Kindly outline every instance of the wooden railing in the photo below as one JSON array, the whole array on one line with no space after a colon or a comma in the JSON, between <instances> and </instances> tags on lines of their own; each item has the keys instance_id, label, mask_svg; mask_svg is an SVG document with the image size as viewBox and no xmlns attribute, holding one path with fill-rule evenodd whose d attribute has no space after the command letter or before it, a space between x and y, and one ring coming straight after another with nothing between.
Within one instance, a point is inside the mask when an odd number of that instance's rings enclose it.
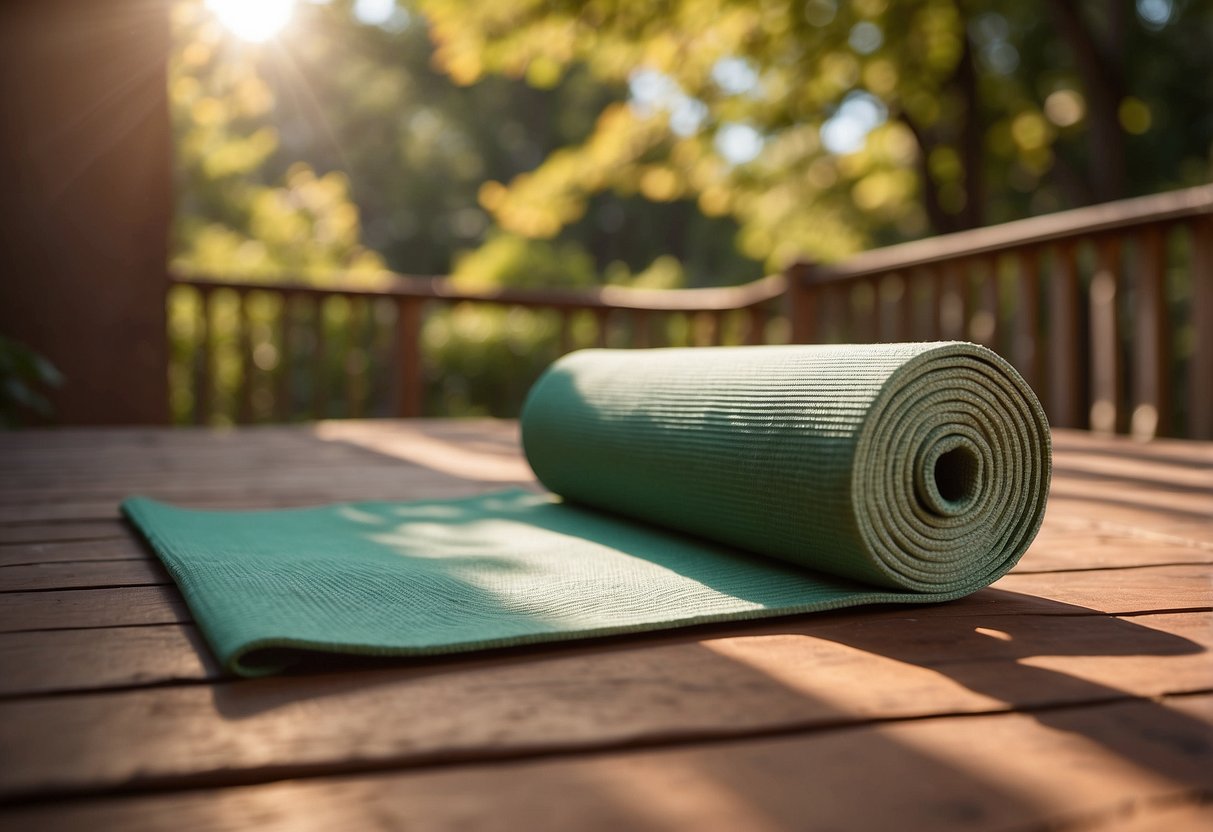
<instances>
[{"instance_id":1,"label":"wooden railing","mask_svg":"<svg viewBox=\"0 0 1213 832\"><path fill-rule=\"evenodd\" d=\"M1213 185L1069 211L871 251L834 266L796 265L788 283L793 301L793 337L796 342L964 339L986 344L1009 358L1038 392L1054 426L1086 427L1103 432L1129 432L1144 439L1158 434L1213 438Z\"/></svg>"},{"instance_id":2,"label":"wooden railing","mask_svg":"<svg viewBox=\"0 0 1213 832\"><path fill-rule=\"evenodd\" d=\"M193 324L190 343L176 350L174 373L190 379L192 421L204 425L225 414L235 422L389 414L412 417L423 413L426 374L421 343L423 316L441 309L469 305L530 310L556 316L558 334L549 358L586 346L624 346L709 345L727 343L759 344L787 338L767 331L787 324L780 307L788 289L784 275L774 275L743 286L667 291L608 286L582 290L458 290L447 278L394 275L384 288L362 289L289 283L239 282L175 275L171 293L191 295ZM235 311L228 318L228 345L238 358L233 403L215 408L216 304L225 298ZM271 300L268 326L255 338L249 308L258 300ZM256 390L269 390L274 403L268 408L254 407ZM578 316L592 318L591 338L579 337ZM370 383L383 374L368 371L373 366L390 375L390 382L375 390ZM333 304L345 304L345 320L333 327ZM274 360L258 363L257 352L269 346ZM674 318L684 323L675 333L667 325ZM343 401L333 401L337 387L343 387ZM340 343L332 343L334 330L344 334Z\"/></svg>"},{"instance_id":3,"label":"wooden railing","mask_svg":"<svg viewBox=\"0 0 1213 832\"><path fill-rule=\"evenodd\" d=\"M196 275L174 275L170 313L176 315L173 374L181 397L177 409L199 423L265 421L367 415L421 416L426 407L427 357L423 354L422 325L429 316L469 307L520 309L549 322L555 333L543 361L578 347L889 341L963 339L986 344L1010 358L1039 393L1054 424L1148 437L1163 433L1213 439L1213 185L1081 209L885 248L833 265L795 264L785 272L739 287L661 291L607 286L588 290L458 290L447 278L394 276L382 289L218 280Z\"/></svg>"}]
</instances>

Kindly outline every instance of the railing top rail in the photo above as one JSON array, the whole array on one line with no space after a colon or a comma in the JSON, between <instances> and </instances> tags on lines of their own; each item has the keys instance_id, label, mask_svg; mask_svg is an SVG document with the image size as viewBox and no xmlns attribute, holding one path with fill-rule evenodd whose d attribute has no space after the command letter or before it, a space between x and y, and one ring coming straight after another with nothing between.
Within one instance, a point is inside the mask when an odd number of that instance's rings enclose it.
<instances>
[{"instance_id":1,"label":"railing top rail","mask_svg":"<svg viewBox=\"0 0 1213 832\"><path fill-rule=\"evenodd\" d=\"M815 266L810 279L814 282L834 282L904 270L962 258L979 256L1006 250L1039 245L1206 214L1213 214L1213 184L1096 205L875 249L854 256L841 263Z\"/></svg>"},{"instance_id":2,"label":"railing top rail","mask_svg":"<svg viewBox=\"0 0 1213 832\"><path fill-rule=\"evenodd\" d=\"M213 276L189 274L171 274L172 283L207 290L265 291L293 295L410 298L419 300L474 301L505 305L559 309L619 309L644 312L732 311L754 307L782 296L786 290L786 278L778 273L741 286L671 290L662 290L607 286L579 289L532 289L506 288L490 290L467 290L454 287L448 278L392 274L389 284L374 288L343 285L339 278L321 285L305 284L297 281L277 282L226 281Z\"/></svg>"},{"instance_id":3,"label":"railing top rail","mask_svg":"<svg viewBox=\"0 0 1213 832\"><path fill-rule=\"evenodd\" d=\"M321 285L289 279L281 282L232 281L205 274L172 274L171 282L207 290L229 289L318 296L332 295L407 298L454 302L473 301L505 305L557 309L618 309L642 312L684 312L740 310L758 306L782 296L788 287L785 276L777 273L741 286L669 290L606 286L581 289L532 289L510 288L474 290L456 288L447 277L392 274L382 287L359 287L356 281L331 278ZM837 264L813 265L808 278L812 283L837 282L907 270L964 258L975 257L1204 215L1213 215L1213 184L1097 205L870 250ZM804 263L792 271L806 274Z\"/></svg>"}]
</instances>

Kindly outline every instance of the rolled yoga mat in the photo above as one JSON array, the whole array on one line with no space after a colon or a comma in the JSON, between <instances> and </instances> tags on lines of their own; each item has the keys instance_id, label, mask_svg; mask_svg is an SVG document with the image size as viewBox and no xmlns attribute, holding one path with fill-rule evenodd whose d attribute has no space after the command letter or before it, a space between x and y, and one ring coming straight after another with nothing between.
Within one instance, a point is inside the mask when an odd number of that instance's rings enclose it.
<instances>
[{"instance_id":1,"label":"rolled yoga mat","mask_svg":"<svg viewBox=\"0 0 1213 832\"><path fill-rule=\"evenodd\" d=\"M135 496L122 504L171 572L214 652L228 669L245 676L276 672L309 651L381 655L429 655L833 609L861 604L945 601L988 586L1017 562L1041 526L1050 475L1050 438L1044 413L1031 390L1010 365L986 348L964 343L580 351L564 357L547 370L530 392L520 421L526 458L551 495L512 489L461 500L344 504L305 509L241 512L189 511Z\"/></svg>"}]
</instances>

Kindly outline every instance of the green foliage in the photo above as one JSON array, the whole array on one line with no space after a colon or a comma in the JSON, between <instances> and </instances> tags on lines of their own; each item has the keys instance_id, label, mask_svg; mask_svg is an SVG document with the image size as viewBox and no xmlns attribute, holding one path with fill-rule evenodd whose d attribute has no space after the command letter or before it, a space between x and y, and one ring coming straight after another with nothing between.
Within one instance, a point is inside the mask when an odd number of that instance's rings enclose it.
<instances>
[{"instance_id":1,"label":"green foliage","mask_svg":"<svg viewBox=\"0 0 1213 832\"><path fill-rule=\"evenodd\" d=\"M284 276L302 280L335 274L356 275L370 283L385 268L380 256L362 245L358 208L351 198L348 178L337 170L319 176L308 163L296 162L275 174L271 161L279 151L281 131L272 118L277 96L263 77L264 54L252 47L235 46L199 3L189 2L174 6L173 22L178 46L170 65L169 96L175 134L178 202L175 218L173 265L181 270L238 279Z\"/></svg>"},{"instance_id":2,"label":"green foliage","mask_svg":"<svg viewBox=\"0 0 1213 832\"><path fill-rule=\"evenodd\" d=\"M561 346L590 346L597 339L599 322L585 312L570 319L567 345L560 344L561 320L559 312L493 308L481 305L463 304L428 317L421 339L433 379L430 410L451 415L516 416L526 392L548 363L560 354ZM511 234L497 234L478 249L459 255L451 280L459 288L470 291L500 288L588 288L600 283L593 261L577 244L534 240ZM616 261L607 268L605 277L611 284L652 288L681 288L686 279L680 263L672 257L661 257L635 275L623 262Z\"/></svg>"},{"instance_id":3,"label":"green foliage","mask_svg":"<svg viewBox=\"0 0 1213 832\"><path fill-rule=\"evenodd\" d=\"M1213 86L1192 82L1213 75L1207 40L1213 6L1193 0L1158 0L1148 21L1128 3L985 0L756 0L676 0L660 4L630 0L404 0L388 24L359 23L352 0L299 3L294 24L279 44L242 45L221 31L199 0L179 0L173 17L178 46L169 72L179 192L173 265L228 277L383 280L383 270L452 275L460 286L719 285L749 281L797 256L831 261L867 247L1108 199L1204 182L1213 170ZM556 314L457 309L431 316L423 333L431 382L428 409L436 413L512 413L529 381L560 347ZM186 419L192 404L188 363L198 336L193 296L176 292L171 301L174 413ZM252 346L263 375L290 373L300 398L309 398L314 374L280 366L277 307L266 299L249 304ZM217 298L213 339L220 400L231 410L239 380L235 299ZM339 304L295 325L339 343L347 319ZM653 334L679 341L696 338L696 322L674 316ZM572 320L572 345L594 343L598 324L588 313ZM270 385L261 383L254 413L270 414ZM334 364L319 371L336 386L345 372ZM368 346L361 365L376 370L377 352Z\"/></svg>"},{"instance_id":4,"label":"green foliage","mask_svg":"<svg viewBox=\"0 0 1213 832\"><path fill-rule=\"evenodd\" d=\"M667 89L655 102L606 108L588 139L552 154L537 169L481 192L481 201L503 227L534 236L551 236L584 213L587 199L600 192L639 193L651 200L696 199L704 214L737 219L744 253L776 266L796 255L832 260L867 246L1202 181L1210 176L1213 86L1189 82L1213 74L1207 35L1213 22L1213 6L1186 0L1163 4L1166 21L1134 16L1131 4L929 0L915 2L803 0L676 0L662 5L625 0L578 2L421 0L433 22L440 64L459 83L474 83L487 74L550 78L583 67L610 83L662 80ZM836 133L856 107L868 115L870 133L847 148ZM762 152L721 152L739 134Z\"/></svg>"},{"instance_id":5,"label":"green foliage","mask_svg":"<svg viewBox=\"0 0 1213 832\"><path fill-rule=\"evenodd\" d=\"M47 418L53 416L53 409L44 394L45 389L59 387L62 383L62 376L50 362L24 345L0 335L0 427L11 428L19 426L31 415Z\"/></svg>"}]
</instances>

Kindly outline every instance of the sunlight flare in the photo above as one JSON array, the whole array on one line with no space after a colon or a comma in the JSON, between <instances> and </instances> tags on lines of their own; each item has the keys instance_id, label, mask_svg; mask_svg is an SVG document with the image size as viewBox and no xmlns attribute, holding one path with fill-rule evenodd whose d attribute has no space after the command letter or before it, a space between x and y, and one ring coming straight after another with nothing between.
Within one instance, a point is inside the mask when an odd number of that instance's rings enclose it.
<instances>
[{"instance_id":1,"label":"sunlight flare","mask_svg":"<svg viewBox=\"0 0 1213 832\"><path fill-rule=\"evenodd\" d=\"M206 6L227 30L244 40L258 43L266 41L280 33L290 21L296 4L293 0L211 0L206 0Z\"/></svg>"}]
</instances>

